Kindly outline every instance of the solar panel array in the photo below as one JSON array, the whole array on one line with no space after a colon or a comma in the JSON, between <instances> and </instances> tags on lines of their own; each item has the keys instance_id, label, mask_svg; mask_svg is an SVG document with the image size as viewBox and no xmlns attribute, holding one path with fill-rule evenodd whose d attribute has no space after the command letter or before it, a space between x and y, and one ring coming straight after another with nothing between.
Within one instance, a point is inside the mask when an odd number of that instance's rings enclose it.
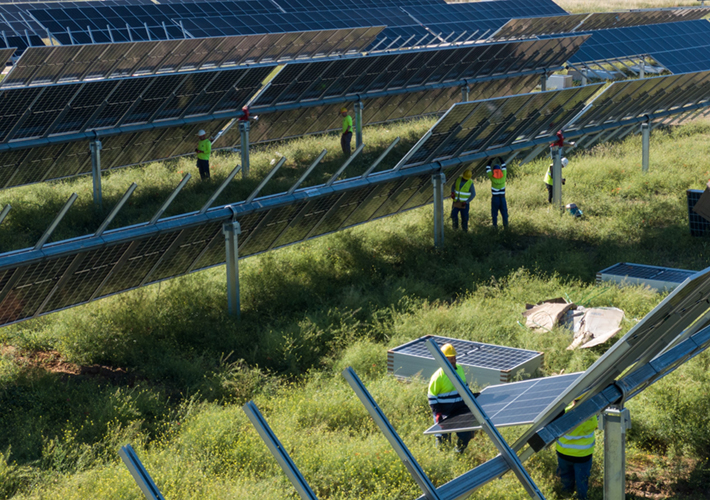
<instances>
[{"instance_id":1,"label":"solar panel array","mask_svg":"<svg viewBox=\"0 0 710 500\"><path fill-rule=\"evenodd\" d=\"M409 167L457 157L492 149L500 149L512 146L517 142L531 141L540 136L551 137L565 124L582 110L587 100L600 89L602 85L591 85L583 87L502 98L479 102L461 103L454 105L437 123L431 130L431 135L410 158L407 163Z\"/></svg>"},{"instance_id":2,"label":"solar panel array","mask_svg":"<svg viewBox=\"0 0 710 500\"><path fill-rule=\"evenodd\" d=\"M3 90L3 104L0 108L0 142L5 143L22 139L43 138L58 134L80 133L89 129L114 128L130 124L149 123L158 120L177 119L193 116L205 115L209 116L217 112L238 111L252 97L272 68L267 66L250 68L165 75L152 77L137 77L81 83L40 86Z\"/></svg>"},{"instance_id":3,"label":"solar panel array","mask_svg":"<svg viewBox=\"0 0 710 500\"><path fill-rule=\"evenodd\" d=\"M193 129L199 125L215 135L261 90L263 81L276 65L240 69L196 71L196 61L224 61L241 57L271 56L263 37L257 36L251 50L245 40L209 39L207 47L222 47L227 56L217 50L188 51L200 41L139 42L123 45L127 51L118 54L115 45L100 45L31 49L5 78L5 85L24 85L47 81L87 79L83 82L3 89L8 105L0 111L3 123L0 131L0 187L9 187L90 172L89 132L97 131L103 143L102 170L193 153ZM251 105L253 112L261 116L250 136L253 143L272 141L305 134L325 132L337 127L338 110L344 99L362 99L365 104L364 125L441 112L460 99L459 86L467 80L471 85L471 98L484 98L530 90L537 84L539 71L560 66L580 45L584 37L573 37L556 44L550 40L491 44L483 47L459 47L286 65L271 81L267 91ZM215 143L215 147L230 147L240 143L239 127L233 127ZM340 34L329 37L332 50L339 50L338 39L349 45L350 37ZM135 77L136 72L155 73L181 69L179 73ZM332 104L313 102L313 97L329 99ZM239 89L239 98L227 96ZM183 71L188 63L194 72ZM385 75L375 79L377 70ZM524 76L504 78L508 74ZM395 95L381 95L384 90ZM54 139L50 145L43 139Z\"/></svg>"},{"instance_id":4,"label":"solar panel array","mask_svg":"<svg viewBox=\"0 0 710 500\"><path fill-rule=\"evenodd\" d=\"M534 379L518 382L485 387L476 399L496 427L523 425L532 423L558 395L574 383L582 373L572 373L561 375ZM458 432L479 429L480 425L469 411L447 419L440 424L436 424L425 431L424 434L437 434Z\"/></svg>"},{"instance_id":5,"label":"solar panel array","mask_svg":"<svg viewBox=\"0 0 710 500\"><path fill-rule=\"evenodd\" d=\"M593 101L585 113L565 129L569 131L580 131L609 122L618 122L674 108L710 100L710 72L700 72L613 83L606 91Z\"/></svg>"},{"instance_id":6,"label":"solar panel array","mask_svg":"<svg viewBox=\"0 0 710 500\"><path fill-rule=\"evenodd\" d=\"M337 56L351 52L359 52L375 38L382 28L359 28L344 30L197 39L129 43L125 44L106 44L33 47L27 49L3 80L0 86L7 87L90 80L204 69L227 68L234 66L273 62L283 63L301 57Z\"/></svg>"},{"instance_id":7,"label":"solar panel array","mask_svg":"<svg viewBox=\"0 0 710 500\"><path fill-rule=\"evenodd\" d=\"M530 38L540 36L556 34L566 34L574 32L587 32L597 30L636 26L702 19L710 13L710 8L679 8L675 9L663 9L640 11L588 13L548 17L513 18L495 33L494 38L499 40L504 39Z\"/></svg>"},{"instance_id":8,"label":"solar panel array","mask_svg":"<svg viewBox=\"0 0 710 500\"><path fill-rule=\"evenodd\" d=\"M595 31L590 33L591 37L570 60L572 64L628 57L636 55L649 55L673 73L710 70L710 58L707 54L710 47L710 22L703 20L698 20Z\"/></svg>"},{"instance_id":9,"label":"solar panel array","mask_svg":"<svg viewBox=\"0 0 710 500\"><path fill-rule=\"evenodd\" d=\"M439 32L448 37L467 34L475 39L487 36L511 18L518 16L565 14L563 10L550 0L536 0L529 2L502 0L479 3L451 5L441 2L377 2L366 8L344 8L341 2L259 2L255 0L241 0L237 2L203 2L188 4L141 5L132 8L120 7L93 7L85 9L54 8L31 10L30 15L61 44L98 43L125 41L176 39L190 37L208 37L324 30L388 25L380 39L408 41L412 45L426 36L431 42Z\"/></svg>"},{"instance_id":10,"label":"solar panel array","mask_svg":"<svg viewBox=\"0 0 710 500\"><path fill-rule=\"evenodd\" d=\"M222 263L225 257L221 228L224 221L235 218L240 224L239 253L243 257L288 245L427 204L432 200L431 174L443 167L448 178L445 189L449 188L458 175L474 161L473 170L482 168L490 151L523 149L537 142L544 142L573 117L600 85L503 98L455 105L432 129L432 142L424 141L407 169L371 174L368 178L339 181L327 188L307 188L290 195L276 195L213 210L204 215L186 215L152 226L138 226L104 233L101 238L88 238L45 246L40 252L26 251L11 252L0 259L0 324L18 321ZM671 81L676 89L693 82L693 74L655 79ZM671 299L673 307L694 308L674 294ZM585 114L596 115L595 106L590 106L577 122L586 123ZM603 94L595 103L606 106L609 101ZM646 99L635 102L638 109L645 109ZM627 109L621 116L632 116L637 113ZM670 101L653 101L666 107ZM664 85L670 96L674 87ZM710 289L710 277L702 285ZM617 96L613 86L606 91ZM678 92L688 98L697 96Z\"/></svg>"}]
</instances>

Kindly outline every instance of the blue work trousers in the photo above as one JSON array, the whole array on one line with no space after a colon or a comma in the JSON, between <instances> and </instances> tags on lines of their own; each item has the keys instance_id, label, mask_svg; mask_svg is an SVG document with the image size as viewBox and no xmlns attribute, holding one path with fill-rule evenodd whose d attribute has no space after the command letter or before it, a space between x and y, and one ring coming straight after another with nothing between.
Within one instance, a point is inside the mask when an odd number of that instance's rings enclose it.
<instances>
[{"instance_id":1,"label":"blue work trousers","mask_svg":"<svg viewBox=\"0 0 710 500\"><path fill-rule=\"evenodd\" d=\"M464 208L456 208L452 206L451 216L453 227L454 229L458 229L459 225L458 217L460 213L461 221L461 226L464 232L468 232L468 228L469 214L470 204L466 203Z\"/></svg>"},{"instance_id":2,"label":"blue work trousers","mask_svg":"<svg viewBox=\"0 0 710 500\"><path fill-rule=\"evenodd\" d=\"M508 213L507 204L506 200L505 195L492 195L491 204L491 208L492 222L494 227L497 227L498 212L500 211L502 218L504 227L508 227Z\"/></svg>"},{"instance_id":3,"label":"blue work trousers","mask_svg":"<svg viewBox=\"0 0 710 500\"><path fill-rule=\"evenodd\" d=\"M572 462L565 459L558 453L558 466L557 473L560 477L563 489L570 493L576 491L578 500L587 500L589 478L591 474L592 463L591 459L585 462L579 463Z\"/></svg>"}]
</instances>

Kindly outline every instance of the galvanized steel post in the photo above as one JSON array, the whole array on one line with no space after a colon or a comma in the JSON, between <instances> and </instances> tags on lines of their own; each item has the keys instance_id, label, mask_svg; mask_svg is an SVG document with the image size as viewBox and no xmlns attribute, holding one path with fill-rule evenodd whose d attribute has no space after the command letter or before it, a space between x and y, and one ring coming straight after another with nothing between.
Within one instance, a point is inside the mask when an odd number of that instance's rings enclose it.
<instances>
[{"instance_id":1,"label":"galvanized steel post","mask_svg":"<svg viewBox=\"0 0 710 500\"><path fill-rule=\"evenodd\" d=\"M226 257L227 290L228 302L228 313L233 316L240 317L240 291L239 287L238 248L238 237L241 233L240 223L236 221L232 221L223 223L223 233L225 237Z\"/></svg>"},{"instance_id":2,"label":"galvanized steel post","mask_svg":"<svg viewBox=\"0 0 710 500\"><path fill-rule=\"evenodd\" d=\"M642 140L642 169L643 173L648 173L649 169L650 147L650 122L646 122L641 124Z\"/></svg>"},{"instance_id":3,"label":"galvanized steel post","mask_svg":"<svg viewBox=\"0 0 710 500\"><path fill-rule=\"evenodd\" d=\"M541 91L544 92L547 90L547 74L546 72L542 74L540 81Z\"/></svg>"},{"instance_id":4,"label":"galvanized steel post","mask_svg":"<svg viewBox=\"0 0 710 500\"><path fill-rule=\"evenodd\" d=\"M443 202L444 198L444 194L443 189L446 178L444 173L437 173L432 175L434 212L434 244L436 248L443 248L444 244L444 206Z\"/></svg>"},{"instance_id":5,"label":"galvanized steel post","mask_svg":"<svg viewBox=\"0 0 710 500\"><path fill-rule=\"evenodd\" d=\"M355 130L356 144L356 148L360 147L363 143L362 131L363 121L362 116L364 105L362 101L357 101L354 106L355 112Z\"/></svg>"},{"instance_id":6,"label":"galvanized steel post","mask_svg":"<svg viewBox=\"0 0 710 500\"><path fill-rule=\"evenodd\" d=\"M93 187L93 194L94 204L101 208L102 206L101 168L100 152L102 148L102 143L97 139L90 142L90 147L92 167Z\"/></svg>"},{"instance_id":7,"label":"galvanized steel post","mask_svg":"<svg viewBox=\"0 0 710 500\"><path fill-rule=\"evenodd\" d=\"M561 154L562 152L561 148L555 146L551 148L551 154L553 161L552 169L553 185L553 205L561 211L563 207L562 202L562 171Z\"/></svg>"},{"instance_id":8,"label":"galvanized steel post","mask_svg":"<svg viewBox=\"0 0 710 500\"><path fill-rule=\"evenodd\" d=\"M241 138L241 158L242 174L242 178L248 177L250 164L249 161L249 136L250 124L248 120L241 120L238 122Z\"/></svg>"},{"instance_id":9,"label":"galvanized steel post","mask_svg":"<svg viewBox=\"0 0 710 500\"><path fill-rule=\"evenodd\" d=\"M631 426L629 410L611 407L603 411L604 445L604 500L625 500L625 442L626 432Z\"/></svg>"},{"instance_id":10,"label":"galvanized steel post","mask_svg":"<svg viewBox=\"0 0 710 500\"><path fill-rule=\"evenodd\" d=\"M469 100L470 95L469 90L469 86L466 84L461 87L461 98L462 102L468 102Z\"/></svg>"}]
</instances>

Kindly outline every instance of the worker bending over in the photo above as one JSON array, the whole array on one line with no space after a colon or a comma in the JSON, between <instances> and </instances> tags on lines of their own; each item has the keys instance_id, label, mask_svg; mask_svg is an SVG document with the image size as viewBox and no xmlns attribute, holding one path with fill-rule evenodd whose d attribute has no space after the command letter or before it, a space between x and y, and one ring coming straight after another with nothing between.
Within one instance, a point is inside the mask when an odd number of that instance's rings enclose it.
<instances>
[{"instance_id":1,"label":"worker bending over","mask_svg":"<svg viewBox=\"0 0 710 500\"><path fill-rule=\"evenodd\" d=\"M468 169L463 172L462 176L458 178L452 186L451 197L453 199L451 215L452 223L454 229L458 229L459 225L458 217L460 213L461 219L461 226L464 232L468 231L469 212L470 202L476 197L475 189L473 185L471 170Z\"/></svg>"},{"instance_id":2,"label":"worker bending over","mask_svg":"<svg viewBox=\"0 0 710 500\"><path fill-rule=\"evenodd\" d=\"M587 496L589 479L591 472L595 441L595 431L599 425L596 414L571 431L560 437L556 443L556 448L558 460L558 466L557 473L561 480L563 488L566 492L572 493L576 490L578 500L586 500ZM568 411L576 405L577 399L564 411Z\"/></svg>"},{"instance_id":3,"label":"worker bending over","mask_svg":"<svg viewBox=\"0 0 710 500\"><path fill-rule=\"evenodd\" d=\"M350 156L351 152L351 143L353 132L353 122L352 118L348 113L347 108L343 107L341 110L341 116L343 117L342 124L341 147L343 152L345 156Z\"/></svg>"},{"instance_id":4,"label":"worker bending over","mask_svg":"<svg viewBox=\"0 0 710 500\"><path fill-rule=\"evenodd\" d=\"M507 175L507 170L502 158L498 157L493 159L487 166L486 171L491 183L491 211L493 227L497 228L497 223L498 211L501 214L504 227L508 228L508 213L507 204L505 196L505 191Z\"/></svg>"},{"instance_id":5,"label":"worker bending over","mask_svg":"<svg viewBox=\"0 0 710 500\"><path fill-rule=\"evenodd\" d=\"M431 377L428 390L428 401L432 411L435 423L439 424L448 418L468 411L467 407L451 381L440 367ZM462 367L456 363L456 349L448 343L442 346L441 350L463 383L466 383L465 374ZM455 449L457 453L463 453L473 436L471 431L457 433L458 443ZM441 446L445 442L450 442L450 434L436 434L437 446Z\"/></svg>"},{"instance_id":6,"label":"worker bending over","mask_svg":"<svg viewBox=\"0 0 710 500\"><path fill-rule=\"evenodd\" d=\"M547 188L548 194L548 203L552 203L553 195L553 164L550 164L548 169L544 178L544 182ZM568 158L561 158L561 163L562 169L568 165ZM562 178L562 184L564 185L567 179Z\"/></svg>"},{"instance_id":7,"label":"worker bending over","mask_svg":"<svg viewBox=\"0 0 710 500\"><path fill-rule=\"evenodd\" d=\"M210 178L209 164L209 160L211 152L211 141L208 139L204 130L199 130L198 137L199 142L195 151L197 154L197 166L201 179L205 180Z\"/></svg>"}]
</instances>

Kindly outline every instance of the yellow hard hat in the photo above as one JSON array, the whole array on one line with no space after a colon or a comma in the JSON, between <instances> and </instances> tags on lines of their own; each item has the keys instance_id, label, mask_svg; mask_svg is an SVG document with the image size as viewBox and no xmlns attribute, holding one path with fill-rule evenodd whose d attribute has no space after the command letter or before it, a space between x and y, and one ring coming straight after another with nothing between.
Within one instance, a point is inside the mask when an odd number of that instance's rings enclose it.
<instances>
[{"instance_id":1,"label":"yellow hard hat","mask_svg":"<svg viewBox=\"0 0 710 500\"><path fill-rule=\"evenodd\" d=\"M342 112L346 112L348 111L346 107L342 107L344 108L341 108L341 114Z\"/></svg>"},{"instance_id":2,"label":"yellow hard hat","mask_svg":"<svg viewBox=\"0 0 710 500\"><path fill-rule=\"evenodd\" d=\"M442 353L447 357L453 357L457 354L455 349L452 344L448 343L444 345L441 348Z\"/></svg>"},{"instance_id":3,"label":"yellow hard hat","mask_svg":"<svg viewBox=\"0 0 710 500\"><path fill-rule=\"evenodd\" d=\"M462 176L464 180L468 180L471 179L472 175L472 174L471 170L468 170L468 169L464 171Z\"/></svg>"}]
</instances>

